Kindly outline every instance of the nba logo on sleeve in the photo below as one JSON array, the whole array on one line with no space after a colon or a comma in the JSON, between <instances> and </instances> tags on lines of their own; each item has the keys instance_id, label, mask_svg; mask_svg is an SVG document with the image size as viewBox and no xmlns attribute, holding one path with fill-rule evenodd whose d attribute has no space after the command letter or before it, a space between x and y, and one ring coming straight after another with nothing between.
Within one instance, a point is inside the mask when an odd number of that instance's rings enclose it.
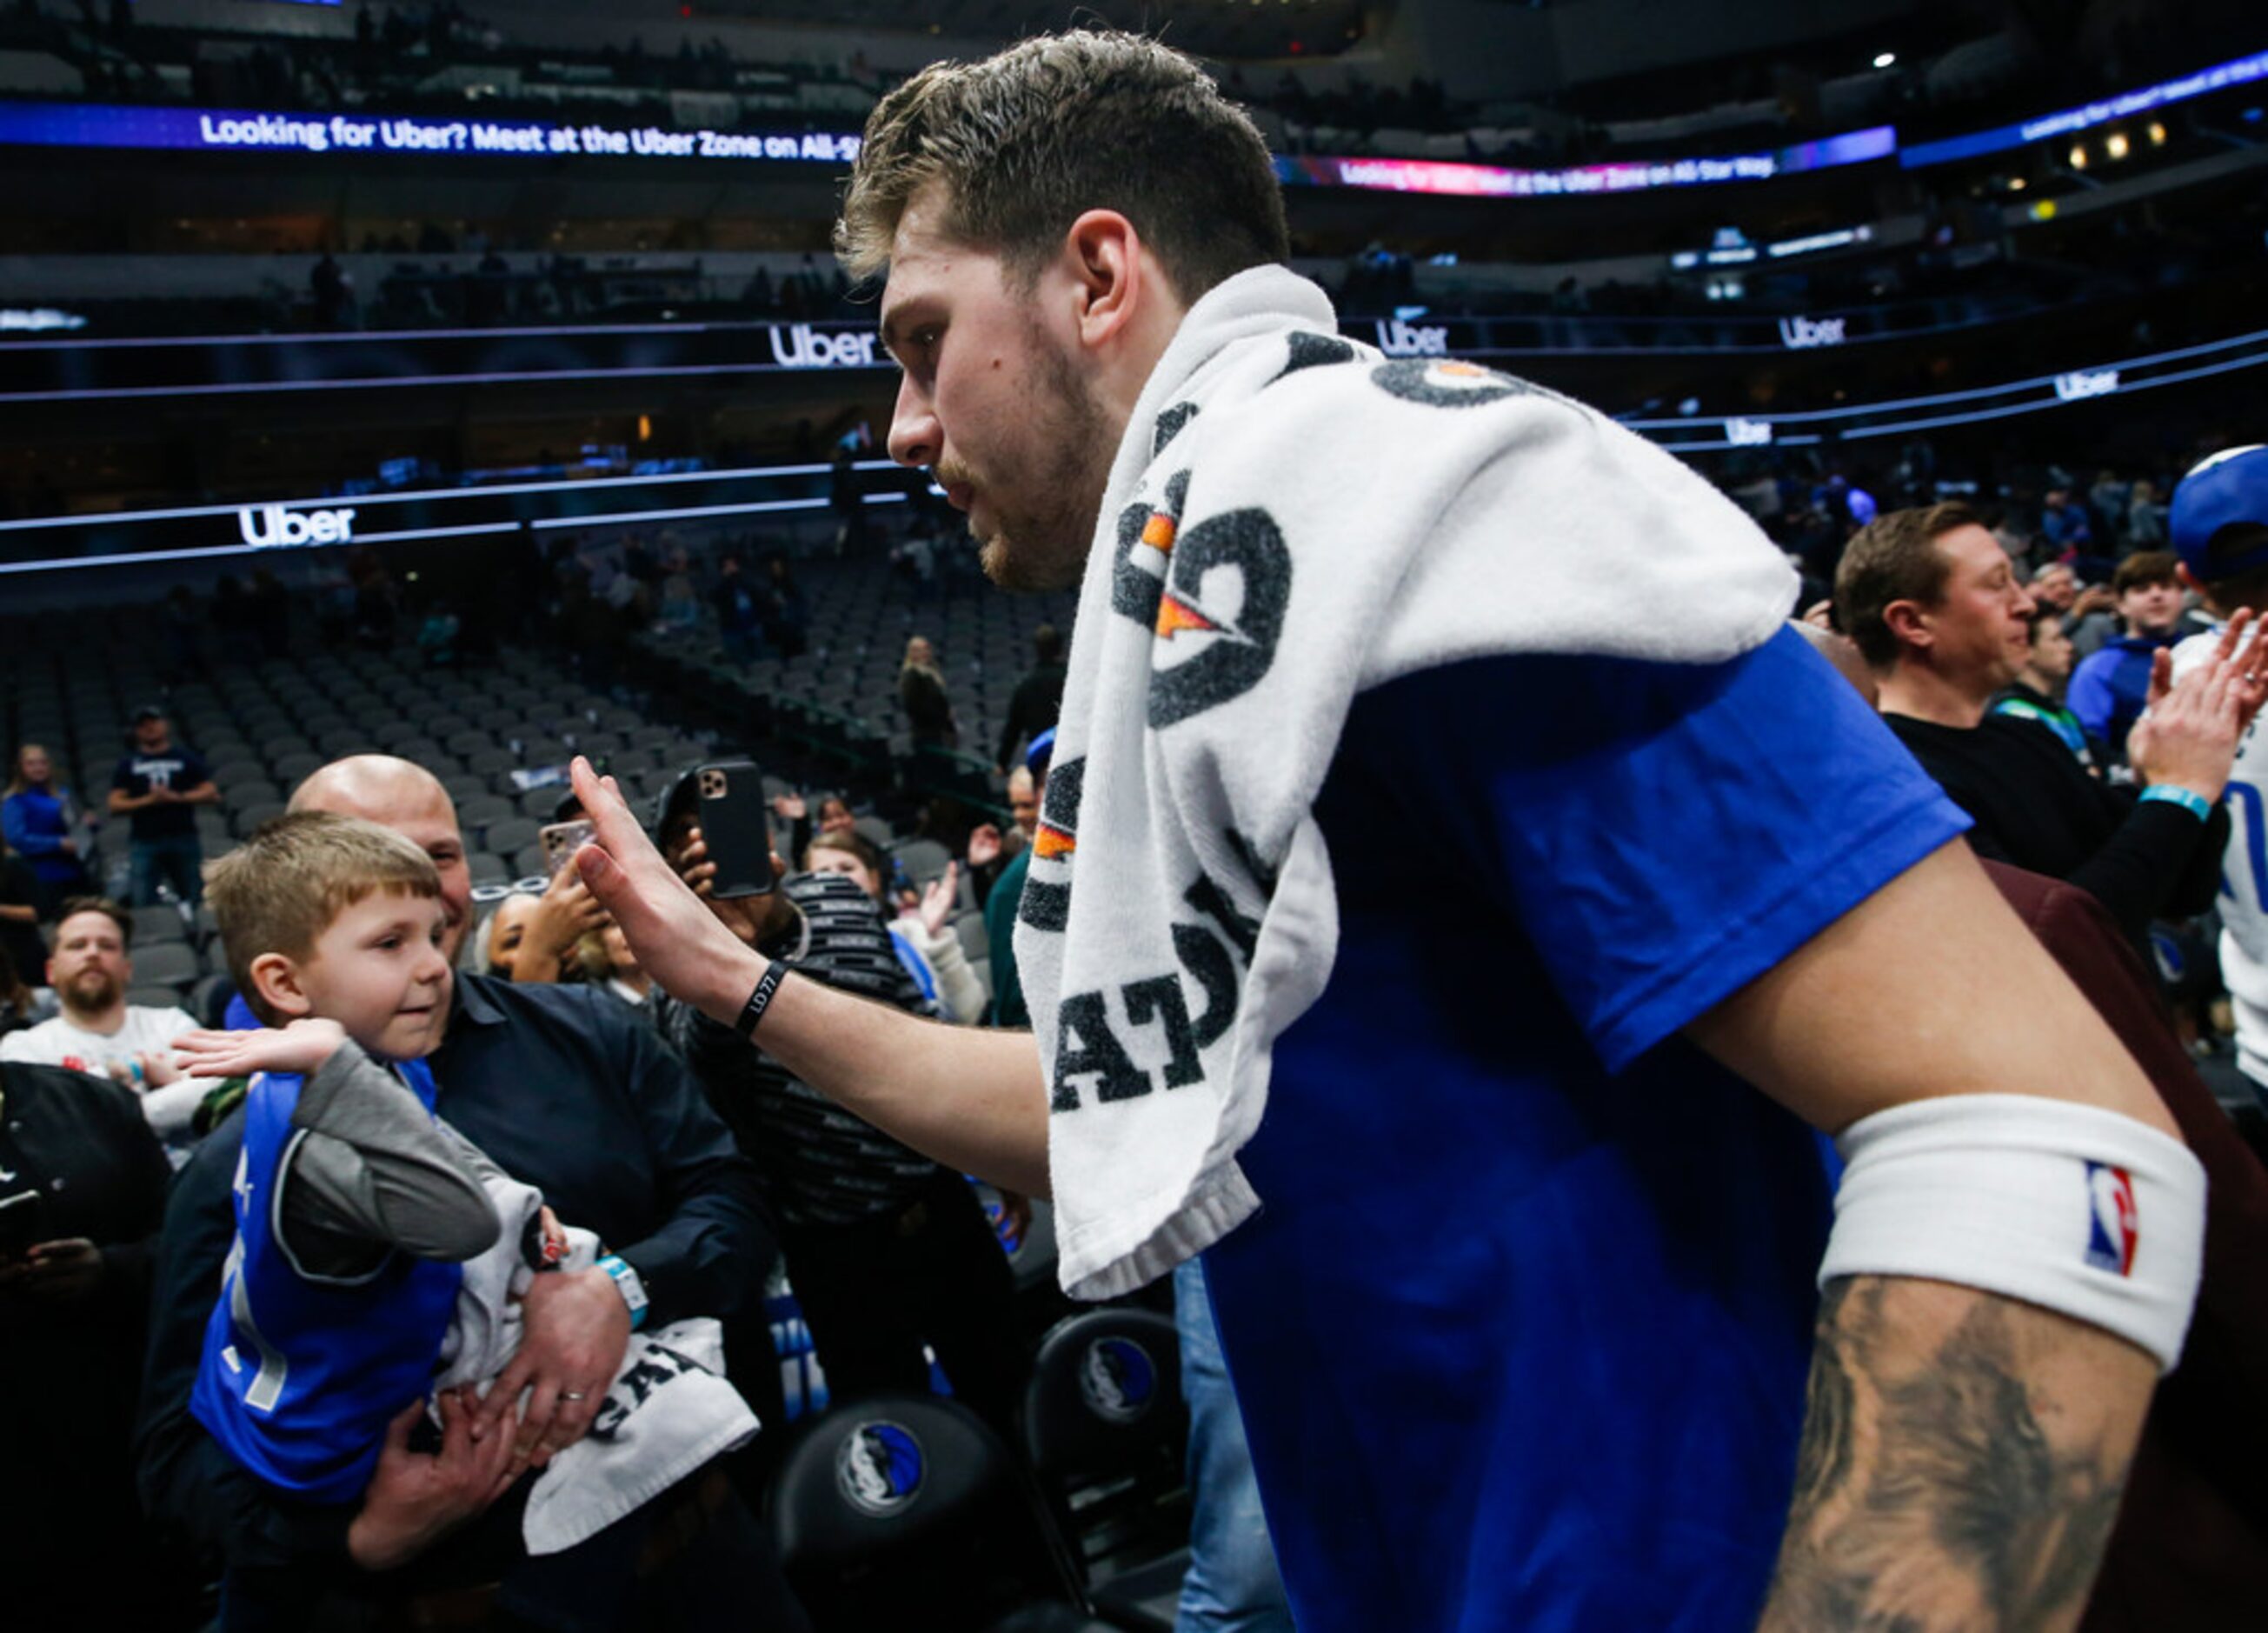
<instances>
[{"instance_id":1,"label":"nba logo on sleeve","mask_svg":"<svg viewBox=\"0 0 2268 1633\"><path fill-rule=\"evenodd\" d=\"M2138 1243L2137 1208L2131 1178L2125 1170L2090 1161L2086 1163L2089 1209L2089 1235L2086 1260L2091 1266L2123 1276L2130 1274Z\"/></svg>"}]
</instances>

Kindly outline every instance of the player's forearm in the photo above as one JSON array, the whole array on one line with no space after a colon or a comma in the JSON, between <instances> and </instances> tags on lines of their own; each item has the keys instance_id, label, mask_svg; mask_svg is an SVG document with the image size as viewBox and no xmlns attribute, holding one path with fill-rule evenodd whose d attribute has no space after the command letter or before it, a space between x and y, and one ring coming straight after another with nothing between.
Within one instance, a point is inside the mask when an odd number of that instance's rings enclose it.
<instances>
[{"instance_id":1,"label":"player's forearm","mask_svg":"<svg viewBox=\"0 0 2268 1633\"><path fill-rule=\"evenodd\" d=\"M792 978L783 983L762 1021L762 1046L799 1077L868 1122L939 1163L1030 1195L1048 1195L1047 1098L1035 1041L1028 1033L955 1027L909 1016L889 1006L850 996L814 980ZM731 1025L766 965L752 952L717 972L695 1001L711 1017Z\"/></svg>"},{"instance_id":2,"label":"player's forearm","mask_svg":"<svg viewBox=\"0 0 2268 1633\"><path fill-rule=\"evenodd\" d=\"M2077 1623L2110 1534L2158 1368L2150 1355L2103 1331L2014 1300L1935 1282L1860 1275L1830 1284L1819 1313L1795 1493L1761 1633L1819 1633L1890 1626L1917 1630L2064 1629Z\"/></svg>"}]
</instances>

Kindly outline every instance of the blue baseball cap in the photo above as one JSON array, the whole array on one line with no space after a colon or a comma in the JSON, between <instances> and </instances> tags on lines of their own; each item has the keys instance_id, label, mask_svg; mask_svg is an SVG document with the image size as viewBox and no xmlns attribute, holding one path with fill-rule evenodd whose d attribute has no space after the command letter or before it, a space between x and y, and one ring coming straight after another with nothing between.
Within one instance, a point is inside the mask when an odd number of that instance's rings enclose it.
<instances>
[{"instance_id":1,"label":"blue baseball cap","mask_svg":"<svg viewBox=\"0 0 2268 1633\"><path fill-rule=\"evenodd\" d=\"M1049 728L1031 740L1025 754L1025 765L1036 777L1045 769L1050 760L1055 744L1057 731L1055 728Z\"/></svg>"},{"instance_id":2,"label":"blue baseball cap","mask_svg":"<svg viewBox=\"0 0 2268 1633\"><path fill-rule=\"evenodd\" d=\"M2268 527L2268 445L2248 445L2217 452L2196 466L2180 481L2173 495L2169 522L2170 543L2181 561L2200 582L2210 582L2268 565L2268 543L2239 555L2214 557L2212 548L2215 536L2225 528L2246 522Z\"/></svg>"}]
</instances>

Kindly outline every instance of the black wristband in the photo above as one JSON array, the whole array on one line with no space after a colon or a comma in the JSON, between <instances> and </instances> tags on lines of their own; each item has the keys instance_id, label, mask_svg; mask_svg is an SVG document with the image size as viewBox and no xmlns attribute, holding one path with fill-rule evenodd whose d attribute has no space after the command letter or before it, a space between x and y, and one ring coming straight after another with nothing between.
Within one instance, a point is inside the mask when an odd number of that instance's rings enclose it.
<instances>
[{"instance_id":1,"label":"black wristband","mask_svg":"<svg viewBox=\"0 0 2268 1633\"><path fill-rule=\"evenodd\" d=\"M751 1037L772 1001L787 972L784 962L775 960L769 964L735 1022L735 1030L745 1037Z\"/></svg>"}]
</instances>

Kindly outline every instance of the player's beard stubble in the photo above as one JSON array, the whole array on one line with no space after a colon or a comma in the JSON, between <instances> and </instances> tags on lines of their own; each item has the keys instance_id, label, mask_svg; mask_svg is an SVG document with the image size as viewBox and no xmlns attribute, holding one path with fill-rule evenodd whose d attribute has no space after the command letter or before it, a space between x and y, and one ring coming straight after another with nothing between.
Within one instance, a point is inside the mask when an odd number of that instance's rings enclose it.
<instances>
[{"instance_id":1,"label":"player's beard stubble","mask_svg":"<svg viewBox=\"0 0 2268 1633\"><path fill-rule=\"evenodd\" d=\"M988 512L982 532L973 514L969 528L980 544L980 565L992 582L1012 592L1069 588L1079 583L1087 556L1116 442L1107 415L1074 365L1035 323L1028 333L1030 367L1021 414L1029 441L987 458L993 470L980 472L954 460L939 463L934 476L941 484L968 484Z\"/></svg>"}]
</instances>

